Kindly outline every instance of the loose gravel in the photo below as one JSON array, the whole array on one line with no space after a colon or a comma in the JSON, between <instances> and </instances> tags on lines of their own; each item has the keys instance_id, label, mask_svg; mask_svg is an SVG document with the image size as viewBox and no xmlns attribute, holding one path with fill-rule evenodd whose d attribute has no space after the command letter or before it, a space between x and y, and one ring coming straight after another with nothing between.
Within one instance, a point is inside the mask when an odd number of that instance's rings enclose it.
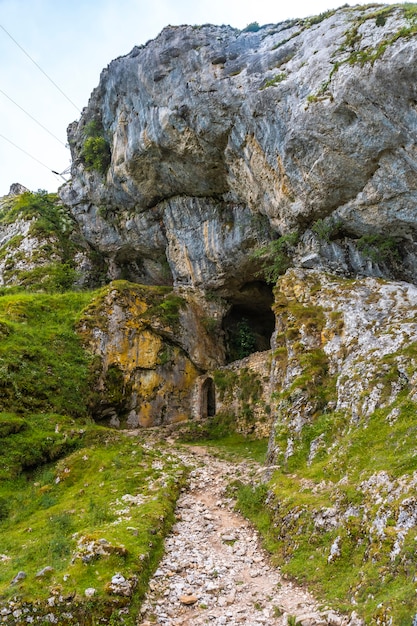
<instances>
[{"instance_id":1,"label":"loose gravel","mask_svg":"<svg viewBox=\"0 0 417 626\"><path fill-rule=\"evenodd\" d=\"M176 509L177 520L165 545L165 555L151 581L148 593L143 604L138 626L159 626L240 625L259 626L300 624L304 626L322 625L341 626L358 626L362 623L353 616L349 618L341 616L327 608L322 608L308 592L285 579L277 568L272 566L267 555L261 546L259 536L247 520L234 511L232 499L227 496L226 486L234 479L250 478L260 468L251 463L233 463L213 457L204 448L192 447L180 454L185 462L193 467L188 486L183 490Z\"/></svg>"}]
</instances>

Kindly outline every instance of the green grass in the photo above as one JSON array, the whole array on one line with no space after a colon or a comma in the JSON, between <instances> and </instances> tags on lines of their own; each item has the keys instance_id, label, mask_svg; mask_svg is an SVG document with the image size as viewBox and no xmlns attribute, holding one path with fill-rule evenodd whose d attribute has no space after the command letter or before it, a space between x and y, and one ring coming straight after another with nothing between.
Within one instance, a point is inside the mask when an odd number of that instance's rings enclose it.
<instances>
[{"instance_id":1,"label":"green grass","mask_svg":"<svg viewBox=\"0 0 417 626\"><path fill-rule=\"evenodd\" d=\"M391 262L400 261L399 245L397 241L391 237L377 234L372 235L364 235L357 240L356 245L363 255L369 257L374 263L383 262Z\"/></svg>"},{"instance_id":2,"label":"green grass","mask_svg":"<svg viewBox=\"0 0 417 626\"><path fill-rule=\"evenodd\" d=\"M9 413L0 413L0 480L7 480L17 478L25 470L39 466L61 457L79 445L83 438L83 422L78 423L72 419L58 414L29 414L23 418Z\"/></svg>"},{"instance_id":3,"label":"green grass","mask_svg":"<svg viewBox=\"0 0 417 626\"><path fill-rule=\"evenodd\" d=\"M7 503L7 510L0 522L0 554L7 556L0 567L0 597L4 603L13 598L40 604L38 611L51 612L44 602L58 588L62 597L71 596L71 610L80 616L87 611L92 613L92 620L82 623L94 623L94 613L98 618L115 611L127 603L136 610L149 578L161 555L163 539L173 521L173 513L177 496L186 474L184 466L175 458L169 455L162 456L159 446L149 449L137 440L112 431L94 426L86 426L87 447L83 447L64 457L58 462L19 477L13 481L0 481L0 502ZM112 576L118 572L127 579L136 581L135 592L132 602L111 593L109 586ZM9 584L18 571L24 571L27 577L16 586ZM53 571L45 578L37 578L36 574L44 567L52 567ZM97 590L95 596L88 602L84 590L91 587ZM56 614L65 610L65 602L58 603ZM97 547L105 544L104 554L97 554ZM136 504L130 501L135 497L139 497ZM89 545L96 546L92 552Z\"/></svg>"},{"instance_id":4,"label":"green grass","mask_svg":"<svg viewBox=\"0 0 417 626\"><path fill-rule=\"evenodd\" d=\"M231 461L253 460L261 464L265 463L268 444L268 438L261 438L249 437L236 432L236 417L232 414L219 412L213 417L200 421L193 422L191 421L180 426L178 432L178 440L183 443L200 445L206 447L214 454L219 455Z\"/></svg>"},{"instance_id":5,"label":"green grass","mask_svg":"<svg viewBox=\"0 0 417 626\"><path fill-rule=\"evenodd\" d=\"M165 324L174 325L178 322L179 312L184 303L182 299L163 287L154 288L131 284L125 281L117 281L97 292L68 292L61 294L31 294L4 290L6 295L0 296L0 411L8 411L18 414L49 412L76 417L86 417L94 403L94 364L92 356L87 352L82 342L82 333L77 334L76 329L81 319L86 329L102 324L106 329L107 320L104 316L104 303L109 291L116 289L128 307L140 300L144 302L143 325L156 317ZM115 385L109 387L122 390L116 374Z\"/></svg>"},{"instance_id":6,"label":"green grass","mask_svg":"<svg viewBox=\"0 0 417 626\"><path fill-rule=\"evenodd\" d=\"M415 448L417 425L415 418L417 407L404 390L392 406L377 410L368 418L364 418L352 428L341 412L321 415L310 426L306 426L294 444L294 453L280 469L275 471L268 485L238 485L238 508L252 520L264 536L266 546L281 569L299 583L306 584L326 602L344 612L356 610L366 623L392 623L382 620L391 617L393 624L409 625L417 611L414 577L416 526L408 529L398 555L392 556L395 543L399 536L395 527L404 498L413 493L398 487L409 482L417 468ZM316 523L318 512L337 511L336 526ZM384 534L379 536L373 526L374 521L383 510L387 515ZM310 464L308 458L311 442L321 435L324 443ZM387 487L367 487L381 472L385 473L390 481ZM276 442L284 447L289 434L284 427L276 433ZM331 546L337 539L341 553L329 560ZM394 407L399 411L394 421L386 419Z\"/></svg>"},{"instance_id":7,"label":"green grass","mask_svg":"<svg viewBox=\"0 0 417 626\"><path fill-rule=\"evenodd\" d=\"M417 404L412 398L412 377L415 371L416 345L411 342L396 352L383 357L373 380L369 380L361 402L378 386L381 406L370 415L360 415L354 421L348 412L334 411L337 377L330 373L326 354L320 346L326 318L321 307L293 305L276 290L275 310L281 321L281 333L276 336L277 348L275 358L285 364L290 358L293 369L300 365L298 375L284 391L277 389L272 398L276 416L272 462L278 467L267 484L234 484L238 507L259 528L274 562L289 576L303 585L307 584L324 603L350 614L353 609L369 624L410 624L417 612L414 576L417 529L412 517L415 505L413 481L417 471L416 439L417 435ZM292 422L294 405L303 411L306 422L297 432ZM301 339L301 327L317 340L317 347L308 347ZM333 332L340 333L343 329L339 315L334 311L330 316ZM384 406L392 395L393 385L401 381L402 390L390 406ZM408 513L409 517L406 529L400 523ZM306 288L314 293L317 287L311 282ZM403 367L409 380L399 375ZM410 310L410 322L415 318ZM287 351L288 342L292 349Z\"/></svg>"},{"instance_id":8,"label":"green grass","mask_svg":"<svg viewBox=\"0 0 417 626\"><path fill-rule=\"evenodd\" d=\"M52 412L77 417L85 417L88 413L89 381L89 366L90 358L83 348L75 330L76 321L82 310L92 300L92 293L68 293L55 295L18 293L14 295L5 295L0 297L0 323L2 331L0 341L0 410L23 414L29 412Z\"/></svg>"},{"instance_id":9,"label":"green grass","mask_svg":"<svg viewBox=\"0 0 417 626\"><path fill-rule=\"evenodd\" d=\"M70 263L53 262L40 265L30 270L17 270L12 269L5 273L7 280L13 283L17 283L24 289L34 292L59 293L64 292L72 288L77 278L77 273Z\"/></svg>"},{"instance_id":10,"label":"green grass","mask_svg":"<svg viewBox=\"0 0 417 626\"><path fill-rule=\"evenodd\" d=\"M181 463L171 456L163 457L157 445L152 449L113 431L96 426L89 417L94 397L94 360L82 344L81 326L93 327L104 320L97 319L107 294L115 288L126 303L144 308L144 325L157 317L165 323L177 320L183 301L172 295L169 289L133 286L123 280L97 291L89 293L35 294L6 289L0 298L0 475L0 602L7 607L11 599L19 605L37 606L38 615L51 611L45 601L53 595L57 599L53 610L62 624L66 623L65 612L69 610L80 624L93 624L98 617L106 623L131 624L128 613L119 614L124 607L135 615L149 578L161 555L162 541L172 522L175 502L186 473ZM132 581L133 598L115 595L109 586L113 575L119 572ZM105 553L88 560L88 544L99 546L102 539L107 540ZM10 583L19 571L26 572L26 578L14 586ZM36 574L46 566L54 569L44 577L38 579ZM123 498L126 494L143 498L136 505ZM84 590L91 587L97 590L93 598L87 599ZM119 379L115 371L114 388Z\"/></svg>"},{"instance_id":11,"label":"green grass","mask_svg":"<svg viewBox=\"0 0 417 626\"><path fill-rule=\"evenodd\" d=\"M209 439L198 440L196 443L208 448L212 452L216 454L220 454L222 457L232 461L251 460L263 464L266 458L268 439L252 439L236 433L215 440Z\"/></svg>"}]
</instances>

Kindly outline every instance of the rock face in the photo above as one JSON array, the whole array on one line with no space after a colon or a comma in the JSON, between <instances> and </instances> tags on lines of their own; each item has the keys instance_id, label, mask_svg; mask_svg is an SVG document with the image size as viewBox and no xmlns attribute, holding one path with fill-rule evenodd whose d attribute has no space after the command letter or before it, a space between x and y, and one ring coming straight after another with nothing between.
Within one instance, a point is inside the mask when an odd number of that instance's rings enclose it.
<instances>
[{"instance_id":1,"label":"rock face","mask_svg":"<svg viewBox=\"0 0 417 626\"><path fill-rule=\"evenodd\" d=\"M332 578L329 600L357 606L368 624L417 623L415 592L415 542L417 538L416 464L417 358L417 250L416 245L417 7L409 5L347 7L312 18L238 31L228 26L168 27L157 38L109 64L79 121L68 128L73 159L72 180L60 189L61 203L46 194L31 194L17 185L0 204L0 285L23 285L39 292L105 284L81 315L77 330L91 358L92 417L135 428L209 417L247 435L269 435L268 486L261 485L245 498L255 520L268 529L278 562L292 576L318 584ZM120 572L107 590L129 595L131 588ZM184 591L183 604L193 605L195 596ZM5 322L3 333L13 332Z\"/></svg>"},{"instance_id":2,"label":"rock face","mask_svg":"<svg viewBox=\"0 0 417 626\"><path fill-rule=\"evenodd\" d=\"M248 254L262 242L296 229L301 236L296 264L306 267L325 267L343 273L398 277L413 281L417 273L415 258L416 187L415 176L416 74L415 13L411 7L345 7L314 18L264 26L255 32L241 31L226 26L168 27L154 40L109 64L79 122L69 126L69 140L73 154L72 181L62 187L61 198L70 206L88 241L106 255L110 276L153 282L230 290L252 279L258 269ZM86 137L99 135L104 150L101 165L92 167L86 148ZM375 254L375 245L389 234L402 262Z\"/></svg>"},{"instance_id":3,"label":"rock face","mask_svg":"<svg viewBox=\"0 0 417 626\"><path fill-rule=\"evenodd\" d=\"M283 279L276 309L277 321L271 389L290 394L293 428L298 433L325 404L328 394L326 372L339 367L337 409L351 406L352 415L365 410L357 397L366 394L351 382L361 375L348 369L357 358L340 334L348 323L341 318L367 319L358 295L341 304L336 281L329 303L310 304L311 319L287 293L322 270L345 276L375 277L364 288L391 314L390 301L375 278L417 279L415 248L416 202L415 161L417 14L412 6L342 8L313 18L240 31L226 26L168 27L153 41L112 62L104 72L80 120L68 129L73 159L72 180L60 189L62 204L54 203L54 229L38 227L31 206L14 221L12 204L28 194L16 184L3 207L0 269L4 284L24 283L23 270L36 272L51 260L89 277L84 284L122 277L137 283L173 286L187 304L179 309L175 330L156 316L149 318L149 306L134 294L111 289L102 302L93 327L79 327L87 345L100 359L98 415L121 411L142 425L163 422L170 404L168 421L188 411L192 382L201 374L252 353L268 350L275 325L272 290L262 279L262 261L256 253L271 244L286 240L284 269L293 264L300 272ZM286 345L293 331L307 345L315 364L309 385L302 381L306 357ZM230 398L217 398L217 407L243 407L238 372ZM47 198L35 198L41 209L40 218L52 209ZM384 399L376 386L368 407L380 406ZM308 326L281 331L291 317ZM269 403L270 388L263 392L259 418ZM397 348L397 339L380 353L382 357ZM339 346L349 359L330 353ZM368 326L357 337L362 341L370 333ZM120 382L124 406L114 388ZM66 247L69 229L73 240L71 250ZM285 411L280 404L276 409L285 421ZM324 340L322 334L334 333L335 339ZM61 281L75 280L70 271ZM117 394L107 406L105 396ZM244 341L249 349L240 354Z\"/></svg>"},{"instance_id":4,"label":"rock face","mask_svg":"<svg viewBox=\"0 0 417 626\"><path fill-rule=\"evenodd\" d=\"M40 191L33 193L18 183L11 185L9 195L0 198L0 286L24 285L27 289L63 290L73 287L87 287L100 282L99 276L102 271L100 255L94 252L81 234L76 222L69 212L56 195Z\"/></svg>"},{"instance_id":5,"label":"rock face","mask_svg":"<svg viewBox=\"0 0 417 626\"><path fill-rule=\"evenodd\" d=\"M258 438L267 438L270 434L274 419L271 409L271 395L276 389L274 378L270 376L270 366L272 358L271 351L256 352L231 364L200 376L195 383L190 417L193 421L217 416L217 420L221 420L223 424L231 423L231 427L240 433Z\"/></svg>"},{"instance_id":6,"label":"rock face","mask_svg":"<svg viewBox=\"0 0 417 626\"><path fill-rule=\"evenodd\" d=\"M348 281L311 270L290 270L280 279L275 306L277 317L277 329L273 339L272 388L279 389L279 400L275 407L275 425L270 446L271 460L285 464L292 455L305 427L310 426L320 414L337 412L343 415L349 428L365 424L378 409L392 407L392 413L385 418L395 420L399 413L398 405L399 397L405 395L414 403L417 399L416 357L417 333L415 314L417 307L417 288L411 284L387 282L371 278ZM310 461L325 444L324 438L311 441L309 455Z\"/></svg>"},{"instance_id":7,"label":"rock face","mask_svg":"<svg viewBox=\"0 0 417 626\"><path fill-rule=\"evenodd\" d=\"M291 269L278 281L275 306L277 326L273 341L270 388L274 388L272 407L274 419L269 445L270 479L266 503L276 535L282 542L281 561L292 575L303 575L310 567L309 580L329 580L344 589L351 605L358 605L366 623L379 620L381 624L401 623L400 614L415 616L414 586L405 593L403 607L377 591L369 594L370 570L374 565L387 591L389 572L398 567L406 587L411 581L408 568L412 562L409 547L416 542L417 520L415 446L417 397L416 393L417 331L416 319L417 291L413 284L370 278L349 280L313 270Z\"/></svg>"},{"instance_id":8,"label":"rock face","mask_svg":"<svg viewBox=\"0 0 417 626\"><path fill-rule=\"evenodd\" d=\"M121 425L132 428L158 425L187 419L189 413L193 383L202 370L221 364L224 357L221 342L207 331L203 324L200 306L192 296L187 300L163 287L145 287L121 281L117 281L102 289L82 315L77 330L87 348L96 358L92 373L92 383L96 392L91 406L95 419L104 419L117 428Z\"/></svg>"}]
</instances>

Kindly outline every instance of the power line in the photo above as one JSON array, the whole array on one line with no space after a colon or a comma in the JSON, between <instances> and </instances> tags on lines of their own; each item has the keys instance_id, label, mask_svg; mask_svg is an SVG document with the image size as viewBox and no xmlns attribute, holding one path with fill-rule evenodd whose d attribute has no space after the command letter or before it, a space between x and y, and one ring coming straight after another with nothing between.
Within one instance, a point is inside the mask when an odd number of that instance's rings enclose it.
<instances>
[{"instance_id":1,"label":"power line","mask_svg":"<svg viewBox=\"0 0 417 626\"><path fill-rule=\"evenodd\" d=\"M19 48L32 62L42 73L69 102L77 109L78 113L81 113L81 111L77 105L71 100L46 72L42 68L16 40L12 36L1 24L0 27L9 37Z\"/></svg>"},{"instance_id":2,"label":"power line","mask_svg":"<svg viewBox=\"0 0 417 626\"><path fill-rule=\"evenodd\" d=\"M63 142L53 133L34 117L16 102L1 89L0 88L0 93L2 94L9 100L17 107L22 111L37 124L44 130L54 138L65 147L66 147L65 143Z\"/></svg>"},{"instance_id":3,"label":"power line","mask_svg":"<svg viewBox=\"0 0 417 626\"><path fill-rule=\"evenodd\" d=\"M22 148L20 147L12 141L0 133L0 137L22 152L44 167L50 172L54 171L53 170L41 161Z\"/></svg>"}]
</instances>

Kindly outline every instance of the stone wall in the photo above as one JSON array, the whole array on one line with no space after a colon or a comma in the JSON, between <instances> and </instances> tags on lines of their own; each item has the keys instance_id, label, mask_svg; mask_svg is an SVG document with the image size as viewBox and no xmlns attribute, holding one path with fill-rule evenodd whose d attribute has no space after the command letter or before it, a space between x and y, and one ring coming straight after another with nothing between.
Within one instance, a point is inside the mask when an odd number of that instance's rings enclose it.
<instances>
[{"instance_id":1,"label":"stone wall","mask_svg":"<svg viewBox=\"0 0 417 626\"><path fill-rule=\"evenodd\" d=\"M191 419L200 420L220 414L230 414L235 416L237 430L245 434L254 434L258 437L268 437L270 432L272 423L272 416L270 404L271 398L270 368L271 362L271 351L264 351L255 353L243 359L198 377L194 385L191 403Z\"/></svg>"}]
</instances>

